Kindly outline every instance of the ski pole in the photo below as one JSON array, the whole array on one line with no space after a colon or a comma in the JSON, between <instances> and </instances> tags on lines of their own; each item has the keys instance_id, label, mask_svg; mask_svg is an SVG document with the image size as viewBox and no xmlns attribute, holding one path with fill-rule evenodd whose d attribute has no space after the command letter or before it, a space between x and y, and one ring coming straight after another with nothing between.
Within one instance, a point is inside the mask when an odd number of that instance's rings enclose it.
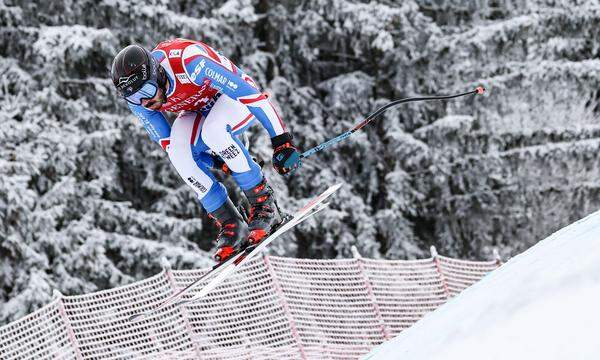
<instances>
[{"instance_id":1,"label":"ski pole","mask_svg":"<svg viewBox=\"0 0 600 360\"><path fill-rule=\"evenodd\" d=\"M343 133L336 137L322 143L306 151L300 155L300 158L306 158L317 152L342 141L350 136L355 132L361 129L389 108L403 103L421 101L450 99L475 94L483 94L485 90L484 86L480 86L475 89L468 92L444 96L414 97L395 100L383 106L368 116L361 122L351 129Z\"/></svg>"}]
</instances>

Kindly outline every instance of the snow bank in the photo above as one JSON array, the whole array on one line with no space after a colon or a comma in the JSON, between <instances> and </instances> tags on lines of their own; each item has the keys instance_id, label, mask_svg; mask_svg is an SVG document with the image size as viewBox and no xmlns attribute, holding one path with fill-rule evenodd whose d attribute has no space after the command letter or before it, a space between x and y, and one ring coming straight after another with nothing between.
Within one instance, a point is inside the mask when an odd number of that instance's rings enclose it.
<instances>
[{"instance_id":1,"label":"snow bank","mask_svg":"<svg viewBox=\"0 0 600 360\"><path fill-rule=\"evenodd\" d=\"M600 210L582 220L564 228L513 259L452 300L431 313L395 338L374 349L365 359L402 359L421 360L442 359L446 360L487 359L542 359L546 360L583 359L597 359L600 355L600 311L597 306L600 302Z\"/></svg>"}]
</instances>

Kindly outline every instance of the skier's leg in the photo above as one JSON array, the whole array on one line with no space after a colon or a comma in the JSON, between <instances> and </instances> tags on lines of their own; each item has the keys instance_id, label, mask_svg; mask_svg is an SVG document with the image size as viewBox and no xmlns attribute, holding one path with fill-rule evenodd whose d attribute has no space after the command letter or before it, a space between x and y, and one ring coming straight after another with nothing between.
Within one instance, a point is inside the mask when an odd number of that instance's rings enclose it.
<instances>
[{"instance_id":1,"label":"skier's leg","mask_svg":"<svg viewBox=\"0 0 600 360\"><path fill-rule=\"evenodd\" d=\"M216 102L206 117L201 126L201 140L213 151L221 157L231 171L233 177L243 191L255 186L261 182L263 175L259 165L253 160L246 148L236 136L249 127L255 120L253 116L245 106L223 94Z\"/></svg>"},{"instance_id":2,"label":"skier's leg","mask_svg":"<svg viewBox=\"0 0 600 360\"><path fill-rule=\"evenodd\" d=\"M182 178L196 193L198 198L207 212L210 212L222 205L227 197L227 193L223 185L219 183L202 161L195 161L192 147L197 142L199 133L198 128L203 119L201 114L193 112L182 112L173 123L171 131L170 142L167 151L171 162Z\"/></svg>"},{"instance_id":3,"label":"skier's leg","mask_svg":"<svg viewBox=\"0 0 600 360\"><path fill-rule=\"evenodd\" d=\"M244 224L239 214L229 199L224 186L217 181L206 165L204 159L198 157L196 151L207 146L200 143L200 128L204 118L201 114L193 112L182 112L174 122L171 131L170 143L166 150L172 163L182 178L196 193L203 207L217 223L221 227L217 240L217 251L215 255L216 261L222 261L231 256L239 245Z\"/></svg>"},{"instance_id":4,"label":"skier's leg","mask_svg":"<svg viewBox=\"0 0 600 360\"><path fill-rule=\"evenodd\" d=\"M259 165L253 160L248 151L239 140L236 135L243 131L252 123L254 118L246 106L238 101L232 99L226 95L222 95L210 111L202 125L201 137L204 143L212 150L221 156L231 171L234 178L247 197L251 206L249 221L249 239L251 243L257 243L269 234L272 227L276 222L274 199L272 188L268 185Z\"/></svg>"}]
</instances>

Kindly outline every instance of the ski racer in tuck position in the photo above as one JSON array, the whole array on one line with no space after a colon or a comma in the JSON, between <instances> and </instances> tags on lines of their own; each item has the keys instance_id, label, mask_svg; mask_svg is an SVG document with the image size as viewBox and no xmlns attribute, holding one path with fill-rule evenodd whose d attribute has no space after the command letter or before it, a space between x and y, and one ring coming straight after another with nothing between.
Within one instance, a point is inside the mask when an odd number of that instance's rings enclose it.
<instances>
[{"instance_id":1,"label":"ski racer in tuck position","mask_svg":"<svg viewBox=\"0 0 600 360\"><path fill-rule=\"evenodd\" d=\"M217 239L217 250L213 258L218 262L223 262L247 246L258 243L267 236L277 221L274 206L274 194L259 166L250 155L247 149L237 137L257 120L270 134L273 150L273 167L282 175L291 173L300 166L300 155L292 142L292 137L266 95L260 92L254 81L230 60L202 42L180 39L160 42L151 52L138 45L130 45L121 50L114 59L111 70L112 80L120 95L125 99L130 110L139 118L152 140L158 143L167 153L171 162L183 180L195 191L202 206L220 227ZM247 224L241 217L229 197L225 188L211 173L210 168L224 168L230 173L247 198L250 205L250 211ZM179 113L171 127L162 111Z\"/></svg>"}]
</instances>

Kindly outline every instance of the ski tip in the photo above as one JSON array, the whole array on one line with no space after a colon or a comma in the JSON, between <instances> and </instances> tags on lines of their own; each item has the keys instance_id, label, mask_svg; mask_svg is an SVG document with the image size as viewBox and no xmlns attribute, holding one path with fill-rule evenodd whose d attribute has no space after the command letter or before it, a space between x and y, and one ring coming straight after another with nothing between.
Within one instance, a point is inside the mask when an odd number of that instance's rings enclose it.
<instances>
[{"instance_id":1,"label":"ski tip","mask_svg":"<svg viewBox=\"0 0 600 360\"><path fill-rule=\"evenodd\" d=\"M330 187L331 191L334 192L338 190L342 187L343 183L340 183L336 184Z\"/></svg>"},{"instance_id":2,"label":"ski tip","mask_svg":"<svg viewBox=\"0 0 600 360\"><path fill-rule=\"evenodd\" d=\"M321 198L325 197L326 198L333 194L334 193L342 187L343 183L340 183L333 185L328 188L320 195L318 196Z\"/></svg>"}]
</instances>

